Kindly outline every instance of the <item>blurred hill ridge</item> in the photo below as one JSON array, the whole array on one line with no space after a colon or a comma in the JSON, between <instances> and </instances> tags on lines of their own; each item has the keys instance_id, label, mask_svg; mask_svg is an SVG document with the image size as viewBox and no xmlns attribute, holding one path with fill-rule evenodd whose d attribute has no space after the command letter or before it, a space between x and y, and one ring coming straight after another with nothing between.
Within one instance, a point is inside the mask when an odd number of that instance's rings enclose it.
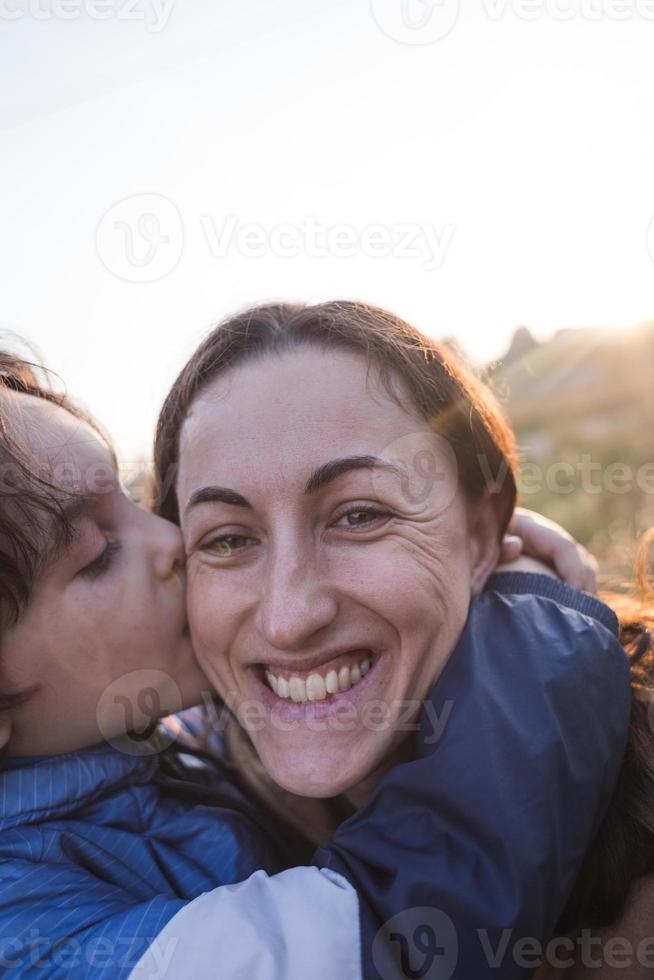
<instances>
[{"instance_id":1,"label":"blurred hill ridge","mask_svg":"<svg viewBox=\"0 0 654 980\"><path fill-rule=\"evenodd\" d=\"M635 535L654 523L654 320L628 330L588 328L562 329L545 341L536 340L525 325L516 330L505 356L488 368L485 375L508 414L515 431L524 467L521 502L561 522L578 538L591 546L608 569L617 573L629 565Z\"/></svg>"}]
</instances>

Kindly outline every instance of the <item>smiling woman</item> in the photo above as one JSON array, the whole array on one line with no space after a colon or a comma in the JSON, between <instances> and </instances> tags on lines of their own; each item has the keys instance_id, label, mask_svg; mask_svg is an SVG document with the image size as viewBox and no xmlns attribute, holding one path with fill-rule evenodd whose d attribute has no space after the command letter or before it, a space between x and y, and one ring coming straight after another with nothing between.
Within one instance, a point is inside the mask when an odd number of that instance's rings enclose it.
<instances>
[{"instance_id":1,"label":"smiling woman","mask_svg":"<svg viewBox=\"0 0 654 980\"><path fill-rule=\"evenodd\" d=\"M397 754L411 752L407 741L428 692L454 648L464 626L472 597L479 594L499 558L500 542L515 503L514 440L489 394L450 360L445 350L381 312L344 303L315 308L273 307L255 311L225 325L193 359L192 375L204 382L185 403L183 420L176 399L192 394L183 377L164 410L157 448L158 471L166 471L178 454L167 419L178 418L179 467L175 488L161 504L165 516L180 516L188 558L188 609L196 655L216 688L237 714L247 705L262 706L249 733L267 772L285 789L304 796L331 797L344 793L359 803ZM489 489L487 473L503 476Z\"/></svg>"},{"instance_id":2,"label":"smiling woman","mask_svg":"<svg viewBox=\"0 0 654 980\"><path fill-rule=\"evenodd\" d=\"M199 347L177 379L161 411L155 446L159 512L182 526L187 556L189 625L199 663L239 723L232 726L231 747L248 782L318 844L349 814L337 833L370 833L370 806L380 799L399 814L421 791L406 775L419 761L427 724L444 783L461 789L474 759L476 793L484 782L486 800L506 796L498 810L470 799L456 817L467 835L471 819L485 844L469 879L458 869L459 897L484 894L489 903L476 921L507 925L528 911L536 886L560 891L541 905L551 931L571 890L584 851L560 865L544 852L548 833L535 832L506 879L495 844L534 828L535 814L560 813L555 837L570 830L569 794L556 798L560 777L555 768L540 781L506 780L498 770L522 752L539 745L543 706L528 709L520 676L535 642L543 659L556 654L560 643L542 628L542 607L522 604L524 584L511 583L520 594L517 604L485 623L478 619L516 499L516 454L513 434L491 392L461 366L449 350L383 310L348 301L313 305L274 305L251 309L220 324ZM498 639L488 665L515 657L507 675L506 703L492 689L465 711L478 677L455 684L456 722L442 729L448 706L433 699L433 692L459 674L461 645L483 643L482 637ZM446 799L441 808L403 820L397 858L364 846L358 856L378 869L420 867L433 884L441 870L426 871L443 816L454 813ZM593 850L574 897L574 921L589 913L589 881L599 885L606 909L623 903L629 876L594 875L622 828L622 794L611 811L611 833ZM592 814L594 806L583 802L589 756L584 752L581 767L574 766L575 817ZM594 681L560 713L557 723L576 728ZM320 856L346 877L357 867L356 846L343 857L329 849ZM467 937L471 958L462 976L480 975L474 927ZM561 646L571 654L589 623L582 616ZM502 626L516 625L524 614L526 633L500 642ZM399 830L385 816L380 834L390 847ZM417 883L402 894L398 904L413 902L423 886ZM519 898L511 885L529 879L531 867L536 877ZM584 595L574 609L592 615L592 600ZM540 764L537 755L519 770L535 774ZM583 728L597 727L599 717L591 708ZM622 758L623 747L604 729L602 733ZM532 678L543 665L536 659L527 670ZM637 848L637 836L628 828L629 849ZM450 853L454 841L448 830L443 852ZM439 907L453 908L450 894ZM544 595L560 596L549 584ZM555 606L546 611L560 623Z\"/></svg>"},{"instance_id":3,"label":"smiling woman","mask_svg":"<svg viewBox=\"0 0 654 980\"><path fill-rule=\"evenodd\" d=\"M269 799L278 793L269 780L293 794L292 807L308 797L345 798L358 809L396 760L415 758L415 720L436 678L447 673L457 642L474 621L475 604L497 562L500 540L516 504L516 455L513 434L489 391L461 367L448 350L385 311L349 301L315 305L272 305L248 310L220 324L196 351L173 386L160 416L155 448L160 513L182 525L188 559L190 624L197 655L209 678L249 735L252 753L240 734L233 742L250 776L260 759L258 782ZM648 817L636 826L624 809L645 809L651 797L651 737L645 716L650 687L648 659L643 678L635 667L634 727L620 788L579 879L564 921L573 928L610 920L623 908L630 882L652 864ZM623 618L625 646L641 634L637 657L642 657L646 616ZM306 810L296 823L319 840L322 831ZM532 739L539 723L535 714L523 738ZM611 856L618 845L623 858L619 869ZM543 657L554 648L544 637ZM531 787L529 809L540 790ZM551 807L546 787L541 806Z\"/></svg>"}]
</instances>

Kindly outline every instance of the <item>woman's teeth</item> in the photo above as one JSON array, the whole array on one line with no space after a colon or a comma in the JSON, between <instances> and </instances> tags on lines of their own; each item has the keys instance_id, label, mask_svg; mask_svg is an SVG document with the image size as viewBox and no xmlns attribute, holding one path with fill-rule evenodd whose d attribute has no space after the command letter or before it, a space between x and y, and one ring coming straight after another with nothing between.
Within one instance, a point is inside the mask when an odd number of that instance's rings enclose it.
<instances>
[{"instance_id":1,"label":"woman's teeth","mask_svg":"<svg viewBox=\"0 0 654 980\"><path fill-rule=\"evenodd\" d=\"M265 677L269 686L280 698L289 699L295 702L320 701L331 695L346 691L358 683L371 667L370 657L365 657L361 662L350 667L346 666L341 667L339 671L332 669L324 676L318 673L312 673L306 679L298 675L292 675L288 678L275 676L270 670L265 670Z\"/></svg>"}]
</instances>

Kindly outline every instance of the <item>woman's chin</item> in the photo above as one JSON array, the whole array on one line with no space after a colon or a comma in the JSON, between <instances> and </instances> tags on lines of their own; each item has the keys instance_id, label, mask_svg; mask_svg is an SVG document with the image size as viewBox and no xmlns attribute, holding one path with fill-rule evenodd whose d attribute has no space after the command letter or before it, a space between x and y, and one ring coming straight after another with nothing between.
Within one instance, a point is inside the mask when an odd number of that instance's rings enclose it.
<instances>
[{"instance_id":1,"label":"woman's chin","mask_svg":"<svg viewBox=\"0 0 654 980\"><path fill-rule=\"evenodd\" d=\"M298 759L299 764L289 765L285 759L271 757L264 747L259 747L260 757L262 762L272 779L285 790L296 795L309 798L332 798L349 792L365 780L368 774L374 767L374 761L369 763L363 760L356 766L343 766L343 754L337 759L329 759L323 755L312 764L302 765L302 759Z\"/></svg>"},{"instance_id":2,"label":"woman's chin","mask_svg":"<svg viewBox=\"0 0 654 980\"><path fill-rule=\"evenodd\" d=\"M308 798L323 799L332 798L346 793L352 784L340 781L317 779L313 774L309 774L305 777L297 774L288 775L284 774L278 777L272 774L274 781L284 789L292 794Z\"/></svg>"}]
</instances>

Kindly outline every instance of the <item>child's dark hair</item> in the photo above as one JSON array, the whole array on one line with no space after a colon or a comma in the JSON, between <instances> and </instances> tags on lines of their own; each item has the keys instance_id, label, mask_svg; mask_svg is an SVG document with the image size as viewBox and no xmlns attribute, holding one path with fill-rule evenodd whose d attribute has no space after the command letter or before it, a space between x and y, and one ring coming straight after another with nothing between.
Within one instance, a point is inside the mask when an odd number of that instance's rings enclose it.
<instances>
[{"instance_id":1,"label":"child's dark hair","mask_svg":"<svg viewBox=\"0 0 654 980\"><path fill-rule=\"evenodd\" d=\"M8 351L0 349L0 639L4 630L15 623L28 603L34 583L53 546L65 545L72 536L73 530L64 506L68 494L48 480L27 448L19 444L8 422L9 407L13 415L20 410L12 401L12 392L29 395L62 407L72 415L97 428L90 418L63 393L56 390L53 377L38 364ZM11 706L0 690L0 709Z\"/></svg>"}]
</instances>

